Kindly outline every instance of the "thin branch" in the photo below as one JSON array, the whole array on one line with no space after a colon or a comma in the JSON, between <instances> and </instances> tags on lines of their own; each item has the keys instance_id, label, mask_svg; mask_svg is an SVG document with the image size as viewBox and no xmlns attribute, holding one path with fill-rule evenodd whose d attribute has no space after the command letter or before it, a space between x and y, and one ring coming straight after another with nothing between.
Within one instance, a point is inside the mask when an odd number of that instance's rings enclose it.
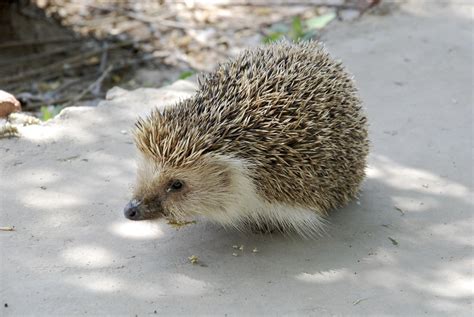
<instances>
[{"instance_id":1,"label":"thin branch","mask_svg":"<svg viewBox=\"0 0 474 317\"><path fill-rule=\"evenodd\" d=\"M83 44L81 43L74 43L74 44L63 46L50 50L39 53L26 55L0 61L0 66L17 66L16 63L20 63L26 61L28 61L28 65L32 63L30 62L35 60L49 57L49 56L58 54L72 50L78 46Z\"/></svg>"},{"instance_id":2,"label":"thin branch","mask_svg":"<svg viewBox=\"0 0 474 317\"><path fill-rule=\"evenodd\" d=\"M101 72L105 71L105 68L107 64L108 56L108 51L109 53L108 46L109 46L107 42L104 42L103 45L104 50L102 53L99 68L99 72Z\"/></svg>"},{"instance_id":3,"label":"thin branch","mask_svg":"<svg viewBox=\"0 0 474 317\"><path fill-rule=\"evenodd\" d=\"M247 1L215 1L207 5L203 3L196 3L196 7L204 8L212 6L223 7L274 7L278 6L280 7L303 6L320 6L336 8L341 9L356 9L359 7L356 5L347 4L342 0L337 1L339 2L324 0L310 0L288 1L253 1L249 0ZM179 1L179 3L184 3L184 1Z\"/></svg>"},{"instance_id":4,"label":"thin branch","mask_svg":"<svg viewBox=\"0 0 474 317\"><path fill-rule=\"evenodd\" d=\"M126 60L121 62L116 65L109 65L107 69L98 78L79 94L75 97L67 102L64 107L72 106L73 105L80 100L81 100L89 93L93 93L97 88L95 87L101 87L102 83L112 72L147 61L150 61L157 58L161 58L169 56L169 52L161 51L157 51L152 54L146 55L141 58L133 60Z\"/></svg>"},{"instance_id":5,"label":"thin branch","mask_svg":"<svg viewBox=\"0 0 474 317\"><path fill-rule=\"evenodd\" d=\"M2 49L16 47L28 46L43 45L55 43L68 42L73 42L78 40L77 38L67 37L62 37L64 38L46 39L36 40L20 41L16 41L8 42L1 44L0 45L0 49Z\"/></svg>"},{"instance_id":6,"label":"thin branch","mask_svg":"<svg viewBox=\"0 0 474 317\"><path fill-rule=\"evenodd\" d=\"M382 0L368 0L367 3L359 2L361 3L346 3L342 0L338 2L323 0L282 1L281 1L250 1L245 1L215 2L209 5L199 5L196 7L204 8L210 6L225 7L290 7L294 6L311 7L326 7L333 8L337 10L362 10L361 14L370 8L378 4Z\"/></svg>"},{"instance_id":7,"label":"thin branch","mask_svg":"<svg viewBox=\"0 0 474 317\"><path fill-rule=\"evenodd\" d=\"M99 92L103 81L104 81L106 77L108 77L111 72L114 69L113 65L109 65L105 71L97 78L97 80L92 83L85 89L82 92L72 99L65 104L64 107L67 107L72 105L84 97L85 95L89 93L93 93L97 88L95 87L99 87Z\"/></svg>"},{"instance_id":8,"label":"thin branch","mask_svg":"<svg viewBox=\"0 0 474 317\"><path fill-rule=\"evenodd\" d=\"M124 43L119 43L112 46L102 47L89 52L82 52L73 56L49 65L48 66L35 69L19 74L15 76L11 76L0 80L0 84L5 84L21 80L41 74L51 72L59 69L61 71L63 70L64 64L73 64L77 62L81 62L79 66L83 65L82 61L86 60L91 57L92 57L101 53L105 50L110 50L133 44L130 42L122 42ZM71 65L69 66L72 68L75 66Z\"/></svg>"}]
</instances>

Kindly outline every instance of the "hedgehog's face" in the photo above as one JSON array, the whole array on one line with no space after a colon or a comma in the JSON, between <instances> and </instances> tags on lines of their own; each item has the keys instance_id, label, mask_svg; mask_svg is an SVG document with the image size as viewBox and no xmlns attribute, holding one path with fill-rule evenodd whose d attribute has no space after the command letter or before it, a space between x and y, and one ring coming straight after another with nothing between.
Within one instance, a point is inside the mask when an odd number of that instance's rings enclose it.
<instances>
[{"instance_id":1,"label":"hedgehog's face","mask_svg":"<svg viewBox=\"0 0 474 317\"><path fill-rule=\"evenodd\" d=\"M125 217L131 220L148 220L161 218L182 219L198 214L206 214L223 208L227 202L231 193L232 175L231 168L224 162L210 158L203 158L190 165L179 167L166 166L155 162L151 159L143 157L139 164L134 196L125 208Z\"/></svg>"}]
</instances>

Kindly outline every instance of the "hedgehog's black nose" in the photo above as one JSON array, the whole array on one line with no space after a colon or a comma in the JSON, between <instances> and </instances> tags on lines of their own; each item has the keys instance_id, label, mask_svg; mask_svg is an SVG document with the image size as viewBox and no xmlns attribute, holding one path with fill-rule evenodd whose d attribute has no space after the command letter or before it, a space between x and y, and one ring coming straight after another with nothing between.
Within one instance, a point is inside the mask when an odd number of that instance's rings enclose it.
<instances>
[{"instance_id":1,"label":"hedgehog's black nose","mask_svg":"<svg viewBox=\"0 0 474 317\"><path fill-rule=\"evenodd\" d=\"M125 206L124 211L124 215L127 219L134 220L142 220L143 216L141 212L140 211L141 202L135 199L133 199Z\"/></svg>"}]
</instances>

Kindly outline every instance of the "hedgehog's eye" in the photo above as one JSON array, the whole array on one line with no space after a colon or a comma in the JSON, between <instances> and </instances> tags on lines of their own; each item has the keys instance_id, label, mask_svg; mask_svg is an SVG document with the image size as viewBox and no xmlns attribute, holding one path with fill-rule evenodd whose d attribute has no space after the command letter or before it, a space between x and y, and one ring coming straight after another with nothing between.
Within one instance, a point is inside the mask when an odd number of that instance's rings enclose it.
<instances>
[{"instance_id":1,"label":"hedgehog's eye","mask_svg":"<svg viewBox=\"0 0 474 317\"><path fill-rule=\"evenodd\" d=\"M183 181L179 180L172 180L167 190L168 192L173 191L178 191L182 189L184 185Z\"/></svg>"}]
</instances>

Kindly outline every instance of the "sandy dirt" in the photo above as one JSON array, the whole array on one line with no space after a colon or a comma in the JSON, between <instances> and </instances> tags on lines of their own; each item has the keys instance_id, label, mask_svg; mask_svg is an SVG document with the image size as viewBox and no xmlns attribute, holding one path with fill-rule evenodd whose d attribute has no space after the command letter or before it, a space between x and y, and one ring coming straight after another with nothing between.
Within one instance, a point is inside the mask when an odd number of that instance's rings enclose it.
<instances>
[{"instance_id":1,"label":"sandy dirt","mask_svg":"<svg viewBox=\"0 0 474 317\"><path fill-rule=\"evenodd\" d=\"M193 93L193 84L181 81L162 89L112 90L98 108L68 108L58 117L42 125L20 128L21 137L0 140L0 227L15 226L15 231L0 231L0 316L54 316L89 315L95 316L202 315L298 315L321 316L332 315L469 316L473 310L473 112L473 38L472 3L460 1L413 1L387 16L370 16L361 21L338 27L327 35L327 47L334 56L341 58L355 76L368 113L372 145L367 175L360 200L331 214L329 234L314 241L303 241L295 237L245 235L202 221L177 230L164 223L157 226L127 221L121 213L129 197L135 169L134 148L130 131L137 114L146 114L153 106L164 106ZM187 257L199 257L198 264L191 264ZM234 249L233 245L244 246L243 250Z\"/></svg>"}]
</instances>

